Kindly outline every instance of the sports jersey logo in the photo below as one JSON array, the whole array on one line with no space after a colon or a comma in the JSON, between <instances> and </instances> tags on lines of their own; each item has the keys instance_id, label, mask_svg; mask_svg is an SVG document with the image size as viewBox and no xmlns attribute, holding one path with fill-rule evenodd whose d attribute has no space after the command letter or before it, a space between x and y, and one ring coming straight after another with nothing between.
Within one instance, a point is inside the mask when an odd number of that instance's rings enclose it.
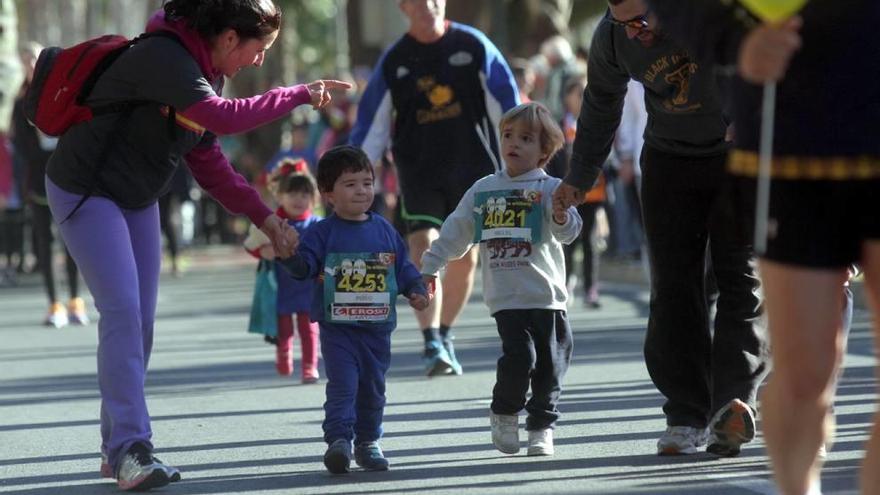
<instances>
[{"instance_id":1,"label":"sports jersey logo","mask_svg":"<svg viewBox=\"0 0 880 495\"><path fill-rule=\"evenodd\" d=\"M450 65L455 66L462 66L469 65L473 60L473 56L471 53L464 51L460 51L450 56L448 60Z\"/></svg>"},{"instance_id":2,"label":"sports jersey logo","mask_svg":"<svg viewBox=\"0 0 880 495\"><path fill-rule=\"evenodd\" d=\"M453 94L452 90L449 86L443 85L437 85L428 94L428 99L436 109L445 106L452 100Z\"/></svg>"},{"instance_id":3,"label":"sports jersey logo","mask_svg":"<svg viewBox=\"0 0 880 495\"><path fill-rule=\"evenodd\" d=\"M459 117L462 113L462 108L460 102L455 101L455 94L451 86L443 84L438 84L434 77L430 76L426 76L416 80L416 87L420 92L424 93L427 100L431 104L431 109L419 109L416 113L417 122L420 124L426 124Z\"/></svg>"}]
</instances>

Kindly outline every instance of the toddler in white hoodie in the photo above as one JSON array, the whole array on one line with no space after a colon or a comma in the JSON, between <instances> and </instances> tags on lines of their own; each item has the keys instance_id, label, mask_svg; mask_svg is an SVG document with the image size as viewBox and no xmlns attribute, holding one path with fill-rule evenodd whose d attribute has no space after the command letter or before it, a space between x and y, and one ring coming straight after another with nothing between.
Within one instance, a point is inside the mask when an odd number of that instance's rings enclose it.
<instances>
[{"instance_id":1,"label":"toddler in white hoodie","mask_svg":"<svg viewBox=\"0 0 880 495\"><path fill-rule=\"evenodd\" d=\"M454 212L443 223L439 237L422 256L422 272L428 284L449 261L463 256L474 243L479 243L484 298L496 322L502 345L490 414L493 445L502 452L512 454L519 452L518 414L524 407L527 412L528 455L553 455L553 428L560 415L557 407L564 375L569 365L572 351L572 335L566 313L567 298L563 246L578 238L582 221L575 208L553 212L552 194L562 181L549 175L542 169L563 144L563 134L545 106L535 102L520 105L508 111L500 122L501 150L504 166L501 171L478 180L464 195ZM531 385L531 398L526 397Z\"/></svg>"}]
</instances>

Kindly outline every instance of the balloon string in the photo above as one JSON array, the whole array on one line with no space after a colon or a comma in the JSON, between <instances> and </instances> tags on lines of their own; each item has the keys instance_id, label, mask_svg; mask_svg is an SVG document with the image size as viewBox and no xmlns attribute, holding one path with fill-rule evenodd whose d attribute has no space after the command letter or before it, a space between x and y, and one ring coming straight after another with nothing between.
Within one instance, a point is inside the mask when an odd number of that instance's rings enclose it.
<instances>
[{"instance_id":1,"label":"balloon string","mask_svg":"<svg viewBox=\"0 0 880 495\"><path fill-rule=\"evenodd\" d=\"M758 255L764 255L767 247L771 174L771 166L773 150L775 112L776 88L776 82L767 82L764 87L763 98L761 128L759 151L759 163L755 219L755 237L754 241L755 251Z\"/></svg>"}]
</instances>

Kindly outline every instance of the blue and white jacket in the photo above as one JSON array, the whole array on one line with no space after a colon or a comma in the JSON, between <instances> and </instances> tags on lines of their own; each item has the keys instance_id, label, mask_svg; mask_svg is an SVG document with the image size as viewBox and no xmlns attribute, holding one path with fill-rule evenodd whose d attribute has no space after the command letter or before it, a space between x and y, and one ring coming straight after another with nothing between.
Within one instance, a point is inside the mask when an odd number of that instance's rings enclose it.
<instances>
[{"instance_id":1,"label":"blue and white jacket","mask_svg":"<svg viewBox=\"0 0 880 495\"><path fill-rule=\"evenodd\" d=\"M362 148L374 163L379 159L391 140L393 153L404 183L411 177L421 182L436 179L459 179L455 175L473 175L473 180L500 169L497 129L502 114L519 103L518 90L510 69L499 51L483 33L470 26L449 22L446 33L436 42L423 44L406 34L383 53L371 77L359 106L357 121L351 135L351 144Z\"/></svg>"}]
</instances>

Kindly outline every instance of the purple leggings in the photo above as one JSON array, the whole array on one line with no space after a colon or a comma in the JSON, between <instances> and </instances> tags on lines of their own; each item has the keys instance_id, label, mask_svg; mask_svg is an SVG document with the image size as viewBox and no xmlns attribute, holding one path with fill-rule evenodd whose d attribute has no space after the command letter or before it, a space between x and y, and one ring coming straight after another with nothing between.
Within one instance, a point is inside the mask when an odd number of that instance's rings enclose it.
<instances>
[{"instance_id":1,"label":"purple leggings","mask_svg":"<svg viewBox=\"0 0 880 495\"><path fill-rule=\"evenodd\" d=\"M46 177L46 186L49 205L64 240L94 298L100 317L98 323L99 341L97 355L97 369L101 400L101 420L102 452L108 455L110 464L115 469L120 458L135 441L152 448L150 421L145 400L144 385L147 366L152 346L161 256L159 217L157 204L138 210L124 210L107 198L90 197L75 214L64 223L60 223L80 200L81 196L62 190Z\"/></svg>"}]
</instances>

